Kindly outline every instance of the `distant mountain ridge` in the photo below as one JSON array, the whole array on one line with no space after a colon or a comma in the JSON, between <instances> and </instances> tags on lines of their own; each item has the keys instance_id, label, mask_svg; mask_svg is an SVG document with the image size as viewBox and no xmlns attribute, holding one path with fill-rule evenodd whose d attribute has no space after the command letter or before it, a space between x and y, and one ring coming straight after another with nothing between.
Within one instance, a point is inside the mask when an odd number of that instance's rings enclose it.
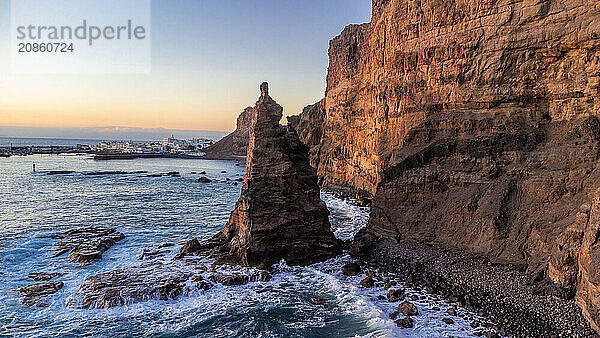
<instances>
[{"instance_id":1,"label":"distant mountain ridge","mask_svg":"<svg viewBox=\"0 0 600 338\"><path fill-rule=\"evenodd\" d=\"M34 127L7 126L0 126L0 134L3 137L28 138L45 138L68 139L114 140L141 140L146 141L159 140L172 135L178 138L208 138L216 141L222 138L227 132L196 130L184 130L161 128L143 128L112 126L100 127L68 128Z\"/></svg>"}]
</instances>

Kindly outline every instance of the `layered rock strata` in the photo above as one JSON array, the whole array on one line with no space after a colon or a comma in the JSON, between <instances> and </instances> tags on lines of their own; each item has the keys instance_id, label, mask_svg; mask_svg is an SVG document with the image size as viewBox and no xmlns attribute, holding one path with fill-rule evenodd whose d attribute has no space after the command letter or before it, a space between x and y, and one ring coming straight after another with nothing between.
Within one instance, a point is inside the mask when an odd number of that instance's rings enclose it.
<instances>
[{"instance_id":1,"label":"layered rock strata","mask_svg":"<svg viewBox=\"0 0 600 338\"><path fill-rule=\"evenodd\" d=\"M324 186L349 187L365 195L374 197L369 225L359 236L359 241L367 235L394 242L417 242L462 249L525 271L538 291L565 298L575 297L595 329L599 320L595 268L599 261L593 254L594 239L586 241L586 229L594 228L579 207L595 200L599 179L598 163L600 146L600 3L581 0L453 1L373 0L373 17L370 23L349 26L330 43L324 125L303 124L322 136L313 162L317 165L319 176Z\"/></svg>"},{"instance_id":2,"label":"layered rock strata","mask_svg":"<svg viewBox=\"0 0 600 338\"><path fill-rule=\"evenodd\" d=\"M340 252L340 243L333 235L328 217L329 212L325 204L321 199L315 171L309 164L308 153L309 149L301 143L294 129L279 125L283 109L269 96L267 83L262 83L261 88L261 95L252 111L252 117L250 129L250 140L246 162L246 173L240 198L225 228L212 240L218 243L213 253L222 262L256 266L262 264L270 265L284 259L290 265L306 265L332 257Z\"/></svg>"}]
</instances>

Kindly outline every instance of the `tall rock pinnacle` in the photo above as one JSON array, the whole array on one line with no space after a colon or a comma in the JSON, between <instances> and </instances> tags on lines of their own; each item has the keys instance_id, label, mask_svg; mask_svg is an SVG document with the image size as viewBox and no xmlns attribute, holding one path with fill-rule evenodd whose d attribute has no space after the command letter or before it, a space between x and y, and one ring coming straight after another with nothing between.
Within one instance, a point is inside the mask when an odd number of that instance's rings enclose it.
<instances>
[{"instance_id":1,"label":"tall rock pinnacle","mask_svg":"<svg viewBox=\"0 0 600 338\"><path fill-rule=\"evenodd\" d=\"M214 239L219 243L214 253L218 262L247 265L272 264L284 258L289 265L308 265L334 256L340 252L340 243L333 235L328 218L329 213L324 202L320 200L316 172L309 164L307 147L300 142L296 132L279 124L284 109L269 96L267 82L260 85L261 95L252 111L250 130L250 139L246 163L246 176L240 197L225 228Z\"/></svg>"}]
</instances>

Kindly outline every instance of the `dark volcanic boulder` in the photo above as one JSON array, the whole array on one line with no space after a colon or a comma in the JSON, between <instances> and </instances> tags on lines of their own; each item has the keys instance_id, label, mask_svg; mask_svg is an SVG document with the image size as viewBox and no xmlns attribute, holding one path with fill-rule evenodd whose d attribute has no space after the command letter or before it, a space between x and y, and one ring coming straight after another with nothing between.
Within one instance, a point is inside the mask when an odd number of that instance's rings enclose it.
<instances>
[{"instance_id":1,"label":"dark volcanic boulder","mask_svg":"<svg viewBox=\"0 0 600 338\"><path fill-rule=\"evenodd\" d=\"M356 263L352 262L348 262L350 263L346 263L342 268L342 271L344 275L349 276L354 276L358 275L361 271L360 265Z\"/></svg>"},{"instance_id":2,"label":"dark volcanic boulder","mask_svg":"<svg viewBox=\"0 0 600 338\"><path fill-rule=\"evenodd\" d=\"M219 243L214 253L220 263L231 263L256 266L262 263L271 264L283 259L290 265L308 265L337 255L340 251L340 243L333 235L328 218L329 212L324 202L320 200L319 189L315 170L309 165L308 148L300 142L295 131L280 125L283 108L268 95L268 83L262 83L261 88L261 96L252 111L252 118L250 128L250 140L246 164L246 175L241 195L224 230L213 239Z\"/></svg>"},{"instance_id":3,"label":"dark volcanic boulder","mask_svg":"<svg viewBox=\"0 0 600 338\"><path fill-rule=\"evenodd\" d=\"M416 306L410 302L406 301L403 301L398 307L398 312L403 314L406 316L415 316L419 314L418 310Z\"/></svg>"},{"instance_id":4,"label":"dark volcanic boulder","mask_svg":"<svg viewBox=\"0 0 600 338\"><path fill-rule=\"evenodd\" d=\"M413 328L414 324L413 319L409 316L405 317L405 318L397 320L396 323L399 327L406 328Z\"/></svg>"}]
</instances>

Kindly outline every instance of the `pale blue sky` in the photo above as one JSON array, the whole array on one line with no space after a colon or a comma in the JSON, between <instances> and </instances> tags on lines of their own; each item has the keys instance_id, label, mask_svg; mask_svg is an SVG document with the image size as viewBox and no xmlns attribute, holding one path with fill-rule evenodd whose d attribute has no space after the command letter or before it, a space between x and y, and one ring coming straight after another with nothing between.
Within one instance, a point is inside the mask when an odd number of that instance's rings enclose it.
<instances>
[{"instance_id":1,"label":"pale blue sky","mask_svg":"<svg viewBox=\"0 0 600 338\"><path fill-rule=\"evenodd\" d=\"M139 75L11 75L9 65L10 40L9 36L10 0L0 0L0 125L59 127L83 127L114 126L231 131L236 117L243 108L253 104L258 95L258 85L263 81L270 81L273 97L284 107L286 115L297 114L303 106L316 102L323 97L328 61L327 53L329 40L339 34L347 24L370 21L372 0L152 0L152 73Z\"/></svg>"}]
</instances>

